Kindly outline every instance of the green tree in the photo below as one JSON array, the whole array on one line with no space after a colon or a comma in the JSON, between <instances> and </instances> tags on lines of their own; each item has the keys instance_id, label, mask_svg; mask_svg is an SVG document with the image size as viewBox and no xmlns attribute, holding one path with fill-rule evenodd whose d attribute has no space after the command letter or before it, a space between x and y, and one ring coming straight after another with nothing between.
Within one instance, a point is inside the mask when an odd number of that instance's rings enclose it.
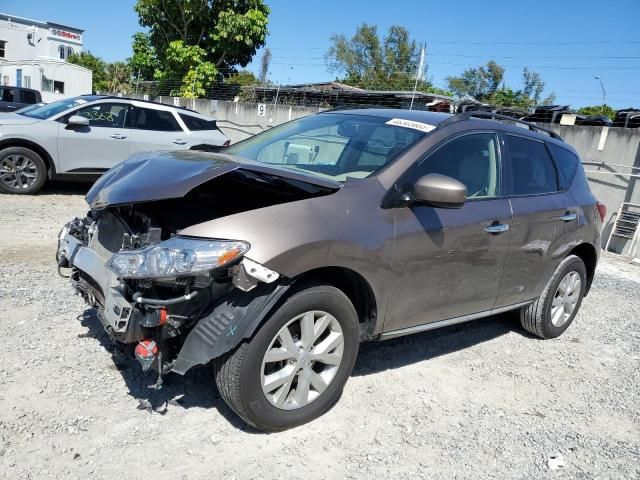
<instances>
[{"instance_id":1,"label":"green tree","mask_svg":"<svg viewBox=\"0 0 640 480\"><path fill-rule=\"evenodd\" d=\"M470 68L466 70L458 77L447 77L446 81L449 89L455 94L461 97L467 95L474 97L478 100L483 101L495 93L498 89L503 79L505 69L492 60L485 65L475 68Z\"/></svg>"},{"instance_id":2,"label":"green tree","mask_svg":"<svg viewBox=\"0 0 640 480\"><path fill-rule=\"evenodd\" d=\"M413 90L419 63L420 49L416 41L411 39L409 33L404 27L397 25L391 26L384 38L379 38L377 26L363 23L352 37L348 38L342 34L333 34L330 39L331 45L325 56L329 72L343 75L337 80L345 84L373 90ZM430 82L421 79L418 83L418 89L422 91L434 91L433 87Z\"/></svg>"},{"instance_id":3,"label":"green tree","mask_svg":"<svg viewBox=\"0 0 640 480\"><path fill-rule=\"evenodd\" d=\"M93 88L93 93L101 91L105 91L108 89L107 80L106 63L99 57L95 56L90 51L86 52L75 53L69 56L66 60L70 63L82 66L92 71Z\"/></svg>"},{"instance_id":4,"label":"green tree","mask_svg":"<svg viewBox=\"0 0 640 480\"><path fill-rule=\"evenodd\" d=\"M233 84L237 84L243 86L247 86L256 85L260 83L258 78L251 72L247 70L241 70L237 72L230 75L225 81L226 83Z\"/></svg>"},{"instance_id":5,"label":"green tree","mask_svg":"<svg viewBox=\"0 0 640 480\"><path fill-rule=\"evenodd\" d=\"M203 61L211 63L219 69L231 68L236 65L247 66L257 49L263 46L266 40L269 9L261 0L138 0L134 8L138 14L140 24L149 29L149 41L162 63L170 53L167 50L172 42L181 41L184 45L200 47L205 53Z\"/></svg>"},{"instance_id":6,"label":"green tree","mask_svg":"<svg viewBox=\"0 0 640 480\"><path fill-rule=\"evenodd\" d=\"M616 111L611 107L607 105L601 105L597 106L586 106L581 108L576 112L579 114L589 116L593 116L604 115L608 117L612 120L615 120Z\"/></svg>"},{"instance_id":7,"label":"green tree","mask_svg":"<svg viewBox=\"0 0 640 480\"><path fill-rule=\"evenodd\" d=\"M160 66L159 60L147 34L140 32L133 34L132 48L133 54L128 60L129 65L133 74L137 80L152 80L156 71Z\"/></svg>"},{"instance_id":8,"label":"green tree","mask_svg":"<svg viewBox=\"0 0 640 480\"><path fill-rule=\"evenodd\" d=\"M131 69L129 64L124 62L115 62L107 65L106 70L106 91L113 93L131 93L132 89L131 80Z\"/></svg>"}]
</instances>

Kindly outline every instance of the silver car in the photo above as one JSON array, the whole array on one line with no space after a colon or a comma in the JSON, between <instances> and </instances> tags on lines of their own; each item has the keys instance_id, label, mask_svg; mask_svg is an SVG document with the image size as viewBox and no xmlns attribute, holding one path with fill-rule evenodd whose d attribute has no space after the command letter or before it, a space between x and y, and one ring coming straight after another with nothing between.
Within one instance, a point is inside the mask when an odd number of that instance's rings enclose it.
<instances>
[{"instance_id":1,"label":"silver car","mask_svg":"<svg viewBox=\"0 0 640 480\"><path fill-rule=\"evenodd\" d=\"M229 140L217 127L215 119L193 111L156 103L109 96L87 95L67 99L14 113L0 113L0 191L5 193L30 194L37 192L48 179L59 178L94 179L132 154L143 151L170 150L196 150L215 151L229 144Z\"/></svg>"}]
</instances>

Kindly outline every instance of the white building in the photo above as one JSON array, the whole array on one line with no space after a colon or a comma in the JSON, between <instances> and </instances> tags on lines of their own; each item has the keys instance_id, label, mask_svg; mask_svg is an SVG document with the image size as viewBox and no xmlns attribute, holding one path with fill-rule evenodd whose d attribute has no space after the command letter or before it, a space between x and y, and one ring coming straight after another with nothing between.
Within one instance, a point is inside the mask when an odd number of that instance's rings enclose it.
<instances>
[{"instance_id":1,"label":"white building","mask_svg":"<svg viewBox=\"0 0 640 480\"><path fill-rule=\"evenodd\" d=\"M65 62L69 55L81 52L83 47L82 38L84 30L51 22L44 22L15 16L10 14L0 13L0 84L36 89L41 92L43 101L49 102L62 98L92 93L92 72L86 68Z\"/></svg>"}]
</instances>

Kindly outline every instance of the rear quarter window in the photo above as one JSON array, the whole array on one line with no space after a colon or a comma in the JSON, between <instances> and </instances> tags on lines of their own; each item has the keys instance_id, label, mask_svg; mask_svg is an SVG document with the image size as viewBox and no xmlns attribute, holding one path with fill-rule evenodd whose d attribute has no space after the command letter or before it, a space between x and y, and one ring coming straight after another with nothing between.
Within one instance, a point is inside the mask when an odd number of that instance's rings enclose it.
<instances>
[{"instance_id":1,"label":"rear quarter window","mask_svg":"<svg viewBox=\"0 0 640 480\"><path fill-rule=\"evenodd\" d=\"M513 135L505 135L510 160L511 186L513 195L535 195L556 192L559 188L557 172L548 150L543 142Z\"/></svg>"},{"instance_id":2,"label":"rear quarter window","mask_svg":"<svg viewBox=\"0 0 640 480\"><path fill-rule=\"evenodd\" d=\"M217 128L215 120L207 120L196 117L191 115L179 113L180 117L190 131L197 131L216 130Z\"/></svg>"},{"instance_id":3,"label":"rear quarter window","mask_svg":"<svg viewBox=\"0 0 640 480\"><path fill-rule=\"evenodd\" d=\"M569 187L573 181L579 164L581 163L580 159L574 153L569 150L553 144L549 144L552 153L560 174L560 183L562 188L565 189Z\"/></svg>"}]
</instances>

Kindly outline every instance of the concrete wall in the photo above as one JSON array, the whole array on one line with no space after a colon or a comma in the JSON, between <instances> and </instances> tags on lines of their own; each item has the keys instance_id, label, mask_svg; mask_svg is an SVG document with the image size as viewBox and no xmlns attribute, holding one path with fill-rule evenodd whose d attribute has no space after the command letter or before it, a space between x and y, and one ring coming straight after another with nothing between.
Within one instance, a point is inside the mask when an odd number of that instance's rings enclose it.
<instances>
[{"instance_id":1,"label":"concrete wall","mask_svg":"<svg viewBox=\"0 0 640 480\"><path fill-rule=\"evenodd\" d=\"M595 196L607 206L608 212L608 218L603 230L603 240L607 240L620 205L624 202L640 204L640 178L628 176L631 175L640 175L640 130L634 129L582 126L567 126L553 125L552 129L562 136L565 141L573 146L579 153L584 163L585 171L592 172L587 174L591 188ZM639 255L640 251L629 252L630 242L614 238L611 245L614 250L622 253ZM630 167L639 167L634 170Z\"/></svg>"}]
</instances>

